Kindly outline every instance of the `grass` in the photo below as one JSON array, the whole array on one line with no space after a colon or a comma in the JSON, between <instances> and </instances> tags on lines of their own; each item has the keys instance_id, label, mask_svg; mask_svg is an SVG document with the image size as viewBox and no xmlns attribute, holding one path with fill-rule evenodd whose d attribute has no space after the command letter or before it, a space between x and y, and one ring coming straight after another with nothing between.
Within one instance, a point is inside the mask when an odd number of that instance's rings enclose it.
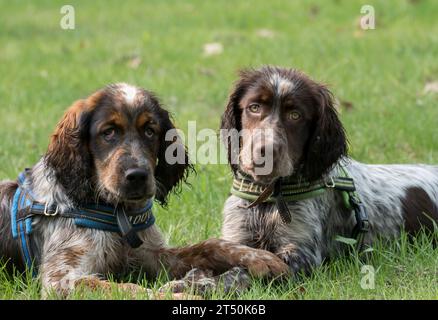
<instances>
[{"instance_id":1,"label":"grass","mask_svg":"<svg viewBox=\"0 0 438 320\"><path fill-rule=\"evenodd\" d=\"M341 117L346 127L351 145L351 155L359 161L374 163L403 163L420 162L433 164L438 162L437 94L424 94L423 89L427 82L438 81L438 25L436 17L437 1L366 1L376 8L376 29L365 31L359 28L361 1L223 1L125 1L69 1L76 9L76 30L63 30L59 27L60 9L65 1L0 1L0 179L15 178L21 170L34 164L45 151L51 131L67 106L74 101L109 83L121 81L133 83L156 92L173 115L179 128L187 130L187 121L197 121L197 128L217 128L229 90L239 68L271 64L296 67L329 85L342 104ZM438 299L438 252L431 247L427 239L409 245L403 240L374 248L372 264L376 270L376 289L364 290L359 286L361 265L358 259L345 257L317 269L314 275L298 283L289 283L280 287L255 282L253 288L238 298L252 299ZM167 210L156 207L157 222L172 245L183 245L220 235L222 205L229 191L231 176L226 165L197 165L198 175L190 177L193 188L185 187L180 197L173 197ZM39 299L38 283L28 278L7 279L0 271L0 299ZM203 45L212 42L220 42L224 49L222 54L207 56L203 55ZM105 297L98 293L77 292L71 298L124 298L123 294ZM219 293L215 298L227 298Z\"/></svg>"}]
</instances>

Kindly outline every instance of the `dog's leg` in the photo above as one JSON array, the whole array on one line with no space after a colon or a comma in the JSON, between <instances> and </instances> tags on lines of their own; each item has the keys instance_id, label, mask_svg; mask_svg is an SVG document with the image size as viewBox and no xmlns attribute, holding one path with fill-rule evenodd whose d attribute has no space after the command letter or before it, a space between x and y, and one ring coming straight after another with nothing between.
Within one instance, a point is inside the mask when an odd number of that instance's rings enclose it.
<instances>
[{"instance_id":1,"label":"dog's leg","mask_svg":"<svg viewBox=\"0 0 438 320\"><path fill-rule=\"evenodd\" d=\"M157 252L159 260L173 277L180 278L193 268L197 268L201 270L211 270L216 274L220 274L229 270L235 267L241 267L247 269L251 275L259 277L278 277L288 273L288 267L283 261L273 254L267 251L255 249L245 246L219 239L211 239L195 245L179 248L165 248L161 249Z\"/></svg>"},{"instance_id":2,"label":"dog's leg","mask_svg":"<svg viewBox=\"0 0 438 320\"><path fill-rule=\"evenodd\" d=\"M187 272L194 268L206 271L208 270L212 271L217 275L227 271L235 267L241 267L246 269L253 275L262 277L269 276L276 277L288 272L288 268L286 264L274 254L267 251L251 248L247 246L220 239L211 239L191 246L170 248L166 246L165 242L157 227L153 226L140 234L143 241L142 247L134 250L129 264L135 267L142 267L145 272L150 276L156 276L164 268L172 278L181 278L185 276Z\"/></svg>"},{"instance_id":3,"label":"dog's leg","mask_svg":"<svg viewBox=\"0 0 438 320\"><path fill-rule=\"evenodd\" d=\"M94 290L101 289L105 291L110 290L110 284L96 275L91 275L89 270L85 270L81 264L83 263L81 255L75 256L81 249L72 247L59 252L58 257L54 256L53 259L46 259L40 267L40 276L42 284L42 297L46 298L52 294L55 294L56 296L65 298L74 290L78 287L86 287Z\"/></svg>"},{"instance_id":4,"label":"dog's leg","mask_svg":"<svg viewBox=\"0 0 438 320\"><path fill-rule=\"evenodd\" d=\"M174 292L170 294L166 292L153 292L152 290L144 288L138 285L131 283L123 283L111 284L110 282L98 278L93 276L88 277L83 277L75 281L75 289L80 288L86 288L92 290L98 290L105 293L109 295L114 292L114 289L127 293L133 298L138 297L147 297L148 299L157 300L171 299L174 300L197 300L202 299L198 296L190 295L183 292Z\"/></svg>"},{"instance_id":5,"label":"dog's leg","mask_svg":"<svg viewBox=\"0 0 438 320\"><path fill-rule=\"evenodd\" d=\"M291 273L295 275L302 272L309 273L313 267L320 265L323 259L323 252L326 252L327 241L323 241L323 230L325 229L320 220L322 215L326 214L323 207L310 211L305 207L293 207L289 208L291 212L294 212L294 218L292 223L286 224L281 223L279 216L272 213L273 208L258 209L253 212L247 212L246 209L239 208L240 201L233 198L225 204L224 219L222 230L223 238L227 240L258 248L263 248L274 253L288 265Z\"/></svg>"},{"instance_id":6,"label":"dog's leg","mask_svg":"<svg viewBox=\"0 0 438 320\"><path fill-rule=\"evenodd\" d=\"M289 243L278 248L275 253L280 258L288 265L291 271L292 275L296 276L299 275L309 275L313 268L314 268L321 264L322 260L321 257L321 253L318 248L307 245L301 245L297 244Z\"/></svg>"},{"instance_id":7,"label":"dog's leg","mask_svg":"<svg viewBox=\"0 0 438 320\"><path fill-rule=\"evenodd\" d=\"M119 268L114 262L119 260L117 256L121 246L115 241L111 241L111 234L96 233L90 239L89 234L76 231L66 235L65 233L66 227L61 230L56 230L42 248L41 262L39 270L42 286L42 297L48 297L52 292L60 297L66 297L74 290L79 287L83 287L95 290L101 290L108 293L115 289L129 293L134 295L139 293L146 292L146 288L133 284L112 284L98 276L119 270ZM96 247L89 244L99 237L106 237L100 243L106 243L108 247Z\"/></svg>"},{"instance_id":8,"label":"dog's leg","mask_svg":"<svg viewBox=\"0 0 438 320\"><path fill-rule=\"evenodd\" d=\"M120 283L112 284L106 280L101 279L95 276L90 276L86 277L82 277L74 281L74 289L81 288L86 288L92 290L100 290L110 295L114 290L114 286L116 286L118 290L126 292L134 296L140 294L148 292L147 289L135 284L131 283Z\"/></svg>"}]
</instances>

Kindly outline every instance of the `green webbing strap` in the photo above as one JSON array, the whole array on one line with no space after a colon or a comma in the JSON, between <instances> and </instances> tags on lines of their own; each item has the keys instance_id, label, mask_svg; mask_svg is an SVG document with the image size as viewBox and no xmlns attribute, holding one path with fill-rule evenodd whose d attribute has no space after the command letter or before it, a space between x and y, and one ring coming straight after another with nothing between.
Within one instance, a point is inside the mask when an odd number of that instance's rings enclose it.
<instances>
[{"instance_id":1,"label":"green webbing strap","mask_svg":"<svg viewBox=\"0 0 438 320\"><path fill-rule=\"evenodd\" d=\"M326 180L321 180L311 183L301 181L297 183L288 178L282 178L281 189L281 194L285 201L292 202L313 198L323 194L328 189L333 188L342 192L344 200L344 204L347 209L352 209L349 200L349 191L358 196L355 190L354 183L344 168L340 166L340 175ZM237 177L234 179L231 191L232 194L244 199L255 202L267 187L264 185L258 184L254 182L246 175L239 172ZM276 202L275 196L272 193L264 202Z\"/></svg>"},{"instance_id":2,"label":"green webbing strap","mask_svg":"<svg viewBox=\"0 0 438 320\"><path fill-rule=\"evenodd\" d=\"M333 189L341 193L344 207L348 210L355 212L356 224L353 231L353 236L357 241L358 246L362 248L363 236L367 231L369 227L367 214L365 209L356 190L353 180L348 173L347 169L341 165L338 165L338 176L329 178L328 180L319 180L311 183L303 181L295 181L288 177L278 179L275 183L268 186L255 183L249 176L239 171L233 181L231 190L231 194L241 198L253 202L247 207L249 208L261 202L265 202L276 203L283 221L288 224L291 220L290 213L285 203L314 198L323 194L329 189Z\"/></svg>"}]
</instances>

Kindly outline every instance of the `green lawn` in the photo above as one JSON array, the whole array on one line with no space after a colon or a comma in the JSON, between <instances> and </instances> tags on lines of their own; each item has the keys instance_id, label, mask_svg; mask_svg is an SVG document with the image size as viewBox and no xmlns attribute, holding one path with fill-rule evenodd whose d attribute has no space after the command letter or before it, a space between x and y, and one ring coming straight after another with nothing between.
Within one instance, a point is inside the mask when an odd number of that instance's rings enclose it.
<instances>
[{"instance_id":1,"label":"green lawn","mask_svg":"<svg viewBox=\"0 0 438 320\"><path fill-rule=\"evenodd\" d=\"M347 129L353 157L361 161L375 163L438 163L438 93L423 93L426 84L438 80L438 1L415 1L282 1L278 0L226 1L68 1L76 10L76 30L62 30L59 25L61 17L60 10L65 1L0 1L0 179L13 178L24 168L33 165L45 151L51 131L67 106L76 99L85 96L108 83L125 81L150 89L159 95L181 129L187 130L187 120L197 121L198 128L216 128L238 68L271 64L300 68L314 78L327 83L345 107L341 109L341 117ZM357 259L345 257L318 269L314 276L299 283L290 283L280 287L258 283L241 297L252 299L349 299L438 298L438 252L424 239L412 245L402 241L375 249L371 262L377 271L375 290L364 290L359 286L361 266ZM232 177L226 165L197 165L198 175L190 178L193 188L185 187L180 197L173 197L168 209L156 208L157 222L172 245L183 245L220 235L222 205L228 193ZM8 280L0 272L0 299L39 299L38 284L30 280ZM364 31L359 28L360 8L365 3L375 6L377 29ZM205 43L220 42L223 46L223 53L206 57L202 49ZM100 298L98 293L78 292L73 298ZM122 294L111 298L123 298Z\"/></svg>"}]
</instances>

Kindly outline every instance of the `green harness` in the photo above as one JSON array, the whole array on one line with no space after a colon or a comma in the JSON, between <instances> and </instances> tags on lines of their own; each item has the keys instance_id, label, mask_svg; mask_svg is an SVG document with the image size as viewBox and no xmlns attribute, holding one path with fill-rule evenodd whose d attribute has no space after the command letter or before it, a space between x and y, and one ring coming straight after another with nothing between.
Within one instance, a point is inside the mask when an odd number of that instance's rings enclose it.
<instances>
[{"instance_id":1,"label":"green harness","mask_svg":"<svg viewBox=\"0 0 438 320\"><path fill-rule=\"evenodd\" d=\"M231 190L231 194L246 200L253 201L245 208L251 208L261 203L276 203L282 221L287 224L291 222L291 215L287 203L300 201L317 197L323 194L329 189L333 189L341 193L343 204L347 210L354 211L356 220L356 224L353 230L352 237L356 239L358 244L362 245L364 235L369 229L369 225L368 216L358 194L353 180L344 166L338 164L338 175L327 180L322 179L313 182L297 181L289 177L280 178L268 186L256 183L249 175L238 171L235 176Z\"/></svg>"}]
</instances>

